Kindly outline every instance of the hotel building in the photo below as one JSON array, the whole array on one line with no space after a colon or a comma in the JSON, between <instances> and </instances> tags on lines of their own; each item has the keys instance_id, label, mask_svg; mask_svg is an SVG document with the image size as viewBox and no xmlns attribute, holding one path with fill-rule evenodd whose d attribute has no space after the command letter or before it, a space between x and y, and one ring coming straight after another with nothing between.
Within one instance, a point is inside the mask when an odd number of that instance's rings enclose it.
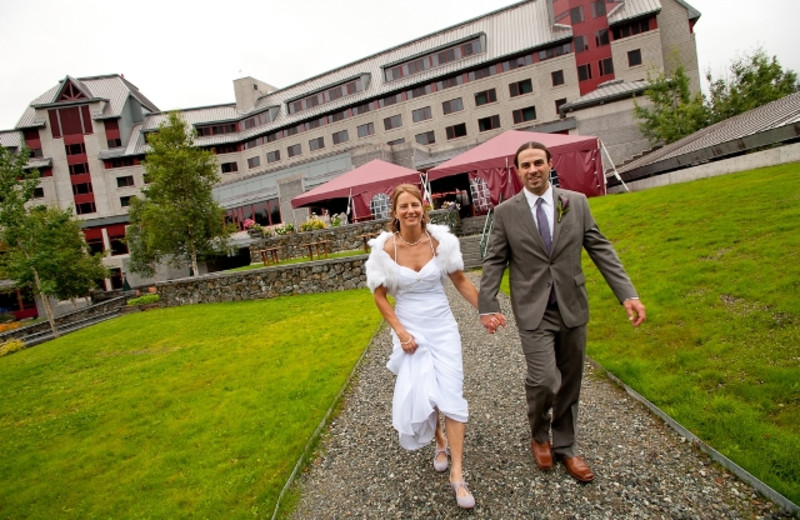
<instances>
[{"instance_id":1,"label":"hotel building","mask_svg":"<svg viewBox=\"0 0 800 520\"><path fill-rule=\"evenodd\" d=\"M282 89L248 76L233 81L235 103L180 110L182 116L197 132L196 145L216 153L222 178L214 194L235 224L252 217L263 225L305 221L309 209L292 210L291 198L375 158L424 171L508 129L599 136L616 165L649 148L632 117L632 95L642 92L649 73L673 70L682 63L699 90L699 77L693 28L701 14L683 0L529 0L506 7L368 56ZM38 201L65 207L73 205L92 250L109 252L105 261L113 272L105 289L122 288L124 275L132 286L146 282L127 272L128 252L124 242L128 204L146 183L142 162L147 151L144 136L156 130L167 117L125 77L117 74L92 77L66 77L29 104L14 129L0 132L0 145L16 150L24 145L33 152L29 165L43 174L36 195ZM456 188L461 179L444 180L441 189ZM159 280L187 274L183 271L160 273Z\"/></svg>"}]
</instances>

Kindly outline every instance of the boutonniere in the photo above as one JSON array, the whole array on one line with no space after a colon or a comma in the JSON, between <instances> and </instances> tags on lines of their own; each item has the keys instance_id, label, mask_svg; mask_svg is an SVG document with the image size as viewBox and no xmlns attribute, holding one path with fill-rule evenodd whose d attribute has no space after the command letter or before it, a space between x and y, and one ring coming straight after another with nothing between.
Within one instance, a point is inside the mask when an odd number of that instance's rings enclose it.
<instances>
[{"instance_id":1,"label":"boutonniere","mask_svg":"<svg viewBox=\"0 0 800 520\"><path fill-rule=\"evenodd\" d=\"M564 215L568 213L569 209L569 199L563 195L559 195L558 198L556 207L558 212L557 222L560 223Z\"/></svg>"}]
</instances>

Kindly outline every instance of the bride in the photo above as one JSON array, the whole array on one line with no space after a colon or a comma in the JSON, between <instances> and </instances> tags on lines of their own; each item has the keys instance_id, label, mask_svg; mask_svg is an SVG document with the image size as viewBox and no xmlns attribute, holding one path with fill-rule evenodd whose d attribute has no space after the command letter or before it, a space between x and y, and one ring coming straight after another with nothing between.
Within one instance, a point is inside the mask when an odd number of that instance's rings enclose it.
<instances>
[{"instance_id":1,"label":"bride","mask_svg":"<svg viewBox=\"0 0 800 520\"><path fill-rule=\"evenodd\" d=\"M399 434L399 442L406 450L415 450L426 446L435 438L433 465L436 471L443 472L448 469L448 453L450 457L450 483L456 495L457 504L463 508L474 508L475 501L464 480L462 472L462 458L465 427L468 417L468 405L462 395L463 377L461 343L459 332L445 293L443 283L446 275L466 300L477 308L478 293L463 271L463 263L458 240L445 226L430 224L420 191L414 185L402 184L395 188L391 198L392 220L388 227L392 232L384 232L370 242L371 252L366 264L367 284L373 293L376 306L392 329L393 351L387 366L397 376L393 400L392 421ZM444 415L445 431L441 429L439 414ZM386 295L391 294L396 302L393 308Z\"/></svg>"}]
</instances>

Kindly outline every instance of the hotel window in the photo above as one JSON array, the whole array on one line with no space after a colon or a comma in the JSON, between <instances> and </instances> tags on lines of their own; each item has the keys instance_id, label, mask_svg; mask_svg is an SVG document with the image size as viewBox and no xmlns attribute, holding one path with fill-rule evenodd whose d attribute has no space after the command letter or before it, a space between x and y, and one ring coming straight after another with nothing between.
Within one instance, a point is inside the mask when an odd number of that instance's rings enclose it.
<instances>
[{"instance_id":1,"label":"hotel window","mask_svg":"<svg viewBox=\"0 0 800 520\"><path fill-rule=\"evenodd\" d=\"M609 75L613 74L614 72L613 66L613 62L612 58L608 58L598 62L600 74L600 76Z\"/></svg>"},{"instance_id":2,"label":"hotel window","mask_svg":"<svg viewBox=\"0 0 800 520\"><path fill-rule=\"evenodd\" d=\"M215 154L219 155L223 154L234 153L239 151L236 144L226 144L222 145L211 147L211 151Z\"/></svg>"},{"instance_id":3,"label":"hotel window","mask_svg":"<svg viewBox=\"0 0 800 520\"><path fill-rule=\"evenodd\" d=\"M443 114L445 115L459 111L463 110L463 103L462 98L458 98L449 100L442 103L443 110Z\"/></svg>"},{"instance_id":4,"label":"hotel window","mask_svg":"<svg viewBox=\"0 0 800 520\"><path fill-rule=\"evenodd\" d=\"M532 83L530 78L525 80L509 84L509 88L510 96L514 97L532 92Z\"/></svg>"},{"instance_id":5,"label":"hotel window","mask_svg":"<svg viewBox=\"0 0 800 520\"><path fill-rule=\"evenodd\" d=\"M131 196L122 196L124 197L120 197L120 203L121 207L129 207L130 205L131 200Z\"/></svg>"},{"instance_id":6,"label":"hotel window","mask_svg":"<svg viewBox=\"0 0 800 520\"><path fill-rule=\"evenodd\" d=\"M485 104L492 103L497 101L495 88L479 92L475 94L475 102L476 106L480 106Z\"/></svg>"},{"instance_id":7,"label":"hotel window","mask_svg":"<svg viewBox=\"0 0 800 520\"><path fill-rule=\"evenodd\" d=\"M107 140L107 147L110 148L115 148L122 147L122 143L121 138L113 138Z\"/></svg>"},{"instance_id":8,"label":"hotel window","mask_svg":"<svg viewBox=\"0 0 800 520\"><path fill-rule=\"evenodd\" d=\"M579 81L584 81L592 78L591 68L591 64L586 64L578 66L578 77Z\"/></svg>"},{"instance_id":9,"label":"hotel window","mask_svg":"<svg viewBox=\"0 0 800 520\"><path fill-rule=\"evenodd\" d=\"M370 122L357 127L357 131L359 138L362 138L370 135L374 135L375 133L374 123Z\"/></svg>"},{"instance_id":10,"label":"hotel window","mask_svg":"<svg viewBox=\"0 0 800 520\"><path fill-rule=\"evenodd\" d=\"M421 73L428 70L483 52L483 48L482 37L475 37L474 39L443 49L438 50L423 56L418 56L401 63L397 63L384 69L384 79L388 82Z\"/></svg>"},{"instance_id":11,"label":"hotel window","mask_svg":"<svg viewBox=\"0 0 800 520\"><path fill-rule=\"evenodd\" d=\"M637 66L642 64L642 60L640 48L635 50L629 51L627 55L628 59L629 67Z\"/></svg>"},{"instance_id":12,"label":"hotel window","mask_svg":"<svg viewBox=\"0 0 800 520\"><path fill-rule=\"evenodd\" d=\"M429 131L423 133L417 134L415 137L416 142L421 145L429 145L435 143L435 136L434 131Z\"/></svg>"},{"instance_id":13,"label":"hotel window","mask_svg":"<svg viewBox=\"0 0 800 520\"><path fill-rule=\"evenodd\" d=\"M384 119L384 127L386 131L393 129L398 128L402 126L402 117L399 113L398 115L392 116Z\"/></svg>"},{"instance_id":14,"label":"hotel window","mask_svg":"<svg viewBox=\"0 0 800 520\"><path fill-rule=\"evenodd\" d=\"M260 156L255 156L247 159L248 169L256 168L256 167L260 166Z\"/></svg>"},{"instance_id":15,"label":"hotel window","mask_svg":"<svg viewBox=\"0 0 800 520\"><path fill-rule=\"evenodd\" d=\"M271 163L276 162L280 160L280 152L279 150L276 150L268 152L267 153L266 155L268 163Z\"/></svg>"},{"instance_id":16,"label":"hotel window","mask_svg":"<svg viewBox=\"0 0 800 520\"><path fill-rule=\"evenodd\" d=\"M559 110L562 105L566 104L567 100L566 98L556 99L555 104L556 113L557 115L559 114Z\"/></svg>"},{"instance_id":17,"label":"hotel window","mask_svg":"<svg viewBox=\"0 0 800 520\"><path fill-rule=\"evenodd\" d=\"M301 155L301 146L300 143L287 147L287 154L289 158Z\"/></svg>"},{"instance_id":18,"label":"hotel window","mask_svg":"<svg viewBox=\"0 0 800 520\"><path fill-rule=\"evenodd\" d=\"M235 162L226 162L220 164L221 169L222 173L230 173L237 172L238 170L238 164Z\"/></svg>"},{"instance_id":19,"label":"hotel window","mask_svg":"<svg viewBox=\"0 0 800 520\"><path fill-rule=\"evenodd\" d=\"M457 125L450 126L446 128L446 135L448 140L449 140L465 136L467 135L467 131L465 122Z\"/></svg>"},{"instance_id":20,"label":"hotel window","mask_svg":"<svg viewBox=\"0 0 800 520\"><path fill-rule=\"evenodd\" d=\"M66 155L74 155L85 154L86 152L84 143L77 143L75 144L65 145Z\"/></svg>"},{"instance_id":21,"label":"hotel window","mask_svg":"<svg viewBox=\"0 0 800 520\"><path fill-rule=\"evenodd\" d=\"M232 133L236 133L238 130L236 123L225 124L213 125L197 127L198 135L203 136L220 135Z\"/></svg>"},{"instance_id":22,"label":"hotel window","mask_svg":"<svg viewBox=\"0 0 800 520\"><path fill-rule=\"evenodd\" d=\"M92 213L96 212L95 202L87 202L85 203L81 203L76 205L75 210L76 210L76 214L80 215Z\"/></svg>"},{"instance_id":23,"label":"hotel window","mask_svg":"<svg viewBox=\"0 0 800 520\"><path fill-rule=\"evenodd\" d=\"M592 7L592 17L594 18L605 15L606 11L605 0L598 0L596 1L592 1L591 5Z\"/></svg>"},{"instance_id":24,"label":"hotel window","mask_svg":"<svg viewBox=\"0 0 800 520\"><path fill-rule=\"evenodd\" d=\"M514 124L518 124L524 122L530 121L536 119L536 111L535 106L532 106L512 111L513 120Z\"/></svg>"},{"instance_id":25,"label":"hotel window","mask_svg":"<svg viewBox=\"0 0 800 520\"><path fill-rule=\"evenodd\" d=\"M70 175L77 175L89 173L89 167L88 163L79 163L70 165L69 166Z\"/></svg>"},{"instance_id":26,"label":"hotel window","mask_svg":"<svg viewBox=\"0 0 800 520\"><path fill-rule=\"evenodd\" d=\"M482 132L498 128L500 127L500 120L499 115L494 115L489 117L478 119L478 127L480 132Z\"/></svg>"},{"instance_id":27,"label":"hotel window","mask_svg":"<svg viewBox=\"0 0 800 520\"><path fill-rule=\"evenodd\" d=\"M42 187L37 187L34 189L33 198L35 199L39 199L44 198L44 191Z\"/></svg>"},{"instance_id":28,"label":"hotel window","mask_svg":"<svg viewBox=\"0 0 800 520\"><path fill-rule=\"evenodd\" d=\"M581 35L575 37L573 41L575 50L576 53L580 53L589 49L586 36Z\"/></svg>"},{"instance_id":29,"label":"hotel window","mask_svg":"<svg viewBox=\"0 0 800 520\"><path fill-rule=\"evenodd\" d=\"M133 186L135 185L134 178L133 176L124 176L122 177L118 177L117 180L117 186L121 188L122 187L126 187Z\"/></svg>"},{"instance_id":30,"label":"hotel window","mask_svg":"<svg viewBox=\"0 0 800 520\"><path fill-rule=\"evenodd\" d=\"M346 129L332 134L332 140L334 145L345 143L349 140L348 132Z\"/></svg>"},{"instance_id":31,"label":"hotel window","mask_svg":"<svg viewBox=\"0 0 800 520\"><path fill-rule=\"evenodd\" d=\"M583 6L580 6L570 9L570 19L572 24L580 23L584 21L584 17Z\"/></svg>"},{"instance_id":32,"label":"hotel window","mask_svg":"<svg viewBox=\"0 0 800 520\"><path fill-rule=\"evenodd\" d=\"M427 120L432 118L432 111L430 105L422 108L412 111L412 119L415 123L420 121Z\"/></svg>"},{"instance_id":33,"label":"hotel window","mask_svg":"<svg viewBox=\"0 0 800 520\"><path fill-rule=\"evenodd\" d=\"M314 151L319 150L324 148L324 139L323 137L319 137L314 139L309 140L309 147L310 151Z\"/></svg>"},{"instance_id":34,"label":"hotel window","mask_svg":"<svg viewBox=\"0 0 800 520\"><path fill-rule=\"evenodd\" d=\"M601 47L609 44L609 34L608 29L602 29L595 32L595 39L596 47Z\"/></svg>"},{"instance_id":35,"label":"hotel window","mask_svg":"<svg viewBox=\"0 0 800 520\"><path fill-rule=\"evenodd\" d=\"M72 187L73 194L77 195L93 193L92 185L90 181L86 183L73 184Z\"/></svg>"},{"instance_id":36,"label":"hotel window","mask_svg":"<svg viewBox=\"0 0 800 520\"><path fill-rule=\"evenodd\" d=\"M615 26L613 30L614 39L616 40L641 33L649 31L650 27L649 19L645 18L644 19L636 20L627 24Z\"/></svg>"},{"instance_id":37,"label":"hotel window","mask_svg":"<svg viewBox=\"0 0 800 520\"><path fill-rule=\"evenodd\" d=\"M563 70L552 71L551 76L552 82L552 86L558 86L564 84L565 81L564 78Z\"/></svg>"}]
</instances>

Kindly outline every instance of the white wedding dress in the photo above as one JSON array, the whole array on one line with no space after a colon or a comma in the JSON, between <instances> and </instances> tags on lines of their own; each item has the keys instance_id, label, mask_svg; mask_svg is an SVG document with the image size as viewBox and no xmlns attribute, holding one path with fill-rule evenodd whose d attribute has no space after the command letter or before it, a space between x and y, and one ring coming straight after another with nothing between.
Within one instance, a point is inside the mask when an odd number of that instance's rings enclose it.
<instances>
[{"instance_id":1,"label":"white wedding dress","mask_svg":"<svg viewBox=\"0 0 800 520\"><path fill-rule=\"evenodd\" d=\"M456 238L448 233L443 237L444 226L429 225L431 233L439 243L437 254L419 272L395 263L383 249L383 244L391 236L388 232L375 239L367 270L368 284L372 289L384 284L395 299L395 314L409 333L413 335L419 348L412 354L405 353L393 331L393 351L386 367L396 375L392 414L393 427L399 432L399 442L406 450L414 450L429 445L434 436L438 410L446 416L460 422L468 422L468 405L462 394L463 380L462 357L460 335L443 286L444 272L464 268ZM376 270L391 271L387 280L386 273L376 274ZM379 278L385 283L376 283Z\"/></svg>"}]
</instances>

